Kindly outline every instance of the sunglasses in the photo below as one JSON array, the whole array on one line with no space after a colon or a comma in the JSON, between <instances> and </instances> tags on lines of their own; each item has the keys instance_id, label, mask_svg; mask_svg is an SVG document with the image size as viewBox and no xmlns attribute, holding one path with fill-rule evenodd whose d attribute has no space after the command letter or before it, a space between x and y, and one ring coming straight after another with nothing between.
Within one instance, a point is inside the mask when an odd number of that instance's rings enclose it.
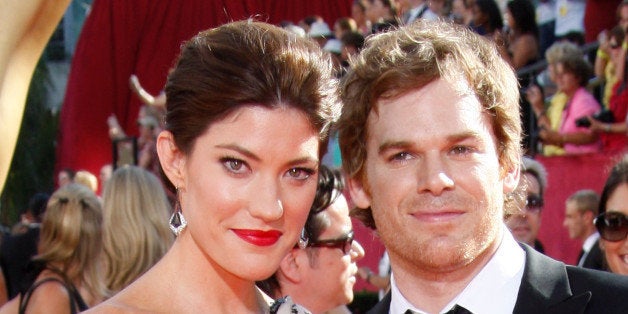
<instances>
[{"instance_id":1,"label":"sunglasses","mask_svg":"<svg viewBox=\"0 0 628 314\"><path fill-rule=\"evenodd\" d=\"M525 205L526 211L531 212L538 212L542 209L544 205L544 201L543 200L540 196L536 195L528 195L526 199L526 203Z\"/></svg>"},{"instance_id":2,"label":"sunglasses","mask_svg":"<svg viewBox=\"0 0 628 314\"><path fill-rule=\"evenodd\" d=\"M601 214L595 218L594 223L602 238L607 241L616 242L626 239L628 232L628 220L627 216L622 213L616 212L606 212Z\"/></svg>"},{"instance_id":3,"label":"sunglasses","mask_svg":"<svg viewBox=\"0 0 628 314\"><path fill-rule=\"evenodd\" d=\"M354 232L350 230L350 232L343 236L339 238L335 239L322 240L312 241L308 242L307 247L317 247L336 248L341 249L344 255L350 254L352 247L352 243L354 239Z\"/></svg>"},{"instance_id":4,"label":"sunglasses","mask_svg":"<svg viewBox=\"0 0 628 314\"><path fill-rule=\"evenodd\" d=\"M609 45L611 49L616 49L620 47L621 45L617 43L610 43L610 45Z\"/></svg>"}]
</instances>

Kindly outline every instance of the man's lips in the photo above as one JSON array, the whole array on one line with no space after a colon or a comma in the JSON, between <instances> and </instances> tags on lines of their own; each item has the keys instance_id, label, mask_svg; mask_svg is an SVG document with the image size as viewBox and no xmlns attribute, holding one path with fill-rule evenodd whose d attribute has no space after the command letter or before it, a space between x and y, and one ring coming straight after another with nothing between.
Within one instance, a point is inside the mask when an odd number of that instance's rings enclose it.
<instances>
[{"instance_id":1,"label":"man's lips","mask_svg":"<svg viewBox=\"0 0 628 314\"><path fill-rule=\"evenodd\" d=\"M443 211L441 212L416 212L411 215L422 222L429 223L442 223L449 222L453 220L458 218L465 213L461 211Z\"/></svg>"},{"instance_id":2,"label":"man's lips","mask_svg":"<svg viewBox=\"0 0 628 314\"><path fill-rule=\"evenodd\" d=\"M259 246L269 246L275 244L279 239L282 235L282 232L275 230L270 230L264 231L260 230L240 229L232 229L233 232L242 239L249 243Z\"/></svg>"}]
</instances>

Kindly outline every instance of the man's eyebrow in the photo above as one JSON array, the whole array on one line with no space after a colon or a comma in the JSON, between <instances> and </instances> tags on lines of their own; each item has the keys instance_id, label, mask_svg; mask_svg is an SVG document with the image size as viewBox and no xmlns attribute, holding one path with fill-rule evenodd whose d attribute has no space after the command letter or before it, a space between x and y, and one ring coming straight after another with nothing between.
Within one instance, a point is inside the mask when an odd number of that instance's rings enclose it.
<instances>
[{"instance_id":1,"label":"man's eyebrow","mask_svg":"<svg viewBox=\"0 0 628 314\"><path fill-rule=\"evenodd\" d=\"M381 154L387 150L394 149L404 149L410 147L414 145L414 143L410 141L387 141L383 143L378 147L378 154ZM446 142L450 143L454 143L462 141L468 139L478 139L482 137L478 132L474 131L465 131L459 133L453 134L446 137Z\"/></svg>"},{"instance_id":2,"label":"man's eyebrow","mask_svg":"<svg viewBox=\"0 0 628 314\"><path fill-rule=\"evenodd\" d=\"M378 154L381 154L386 151L392 149L401 149L409 147L413 144L412 143L408 141L387 141L383 143L378 147Z\"/></svg>"}]
</instances>

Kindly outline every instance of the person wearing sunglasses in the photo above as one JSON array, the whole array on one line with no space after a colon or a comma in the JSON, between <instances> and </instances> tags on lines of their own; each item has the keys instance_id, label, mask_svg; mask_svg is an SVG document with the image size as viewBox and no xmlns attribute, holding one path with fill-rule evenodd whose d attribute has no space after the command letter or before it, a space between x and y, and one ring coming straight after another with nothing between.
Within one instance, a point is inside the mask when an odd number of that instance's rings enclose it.
<instances>
[{"instance_id":1,"label":"person wearing sunglasses","mask_svg":"<svg viewBox=\"0 0 628 314\"><path fill-rule=\"evenodd\" d=\"M272 297L276 299L288 296L296 303L315 314L325 312L350 303L353 299L353 287L356 281L357 266L356 262L364 257L364 251L360 244L355 240L346 199L342 194L343 186L341 174L336 170L331 170L322 164L319 170L318 190L300 240L281 262L278 271L265 281L257 282L258 286Z\"/></svg>"},{"instance_id":2,"label":"person wearing sunglasses","mask_svg":"<svg viewBox=\"0 0 628 314\"><path fill-rule=\"evenodd\" d=\"M628 126L627 122L628 114L628 76L626 72L626 45L624 28L617 26L609 32L609 39L605 45L608 51L607 59L611 69L604 72L609 76L604 83L604 97L608 100L606 106L611 114L612 119L597 119L591 116L587 118L591 124L590 129L599 134L603 145L603 151L609 153L623 152L628 145ZM596 61L596 66L598 61L604 59L600 56Z\"/></svg>"},{"instance_id":3,"label":"person wearing sunglasses","mask_svg":"<svg viewBox=\"0 0 628 314\"><path fill-rule=\"evenodd\" d=\"M539 252L544 253L544 248L541 242L537 238L541 223L541 213L544 203L543 195L547 186L547 173L544 167L537 161L528 157L523 157L521 168L521 178L517 190L520 193L525 197L525 203L524 208L520 211L512 214L506 215L505 220L506 224L517 241L532 246Z\"/></svg>"},{"instance_id":4,"label":"person wearing sunglasses","mask_svg":"<svg viewBox=\"0 0 628 314\"><path fill-rule=\"evenodd\" d=\"M599 209L600 214L595 220L595 225L600 235L600 245L604 253L604 257L610 271L622 275L628 275L628 243L627 239L628 229L628 155L625 155L613 168L605 184L600 198Z\"/></svg>"}]
</instances>

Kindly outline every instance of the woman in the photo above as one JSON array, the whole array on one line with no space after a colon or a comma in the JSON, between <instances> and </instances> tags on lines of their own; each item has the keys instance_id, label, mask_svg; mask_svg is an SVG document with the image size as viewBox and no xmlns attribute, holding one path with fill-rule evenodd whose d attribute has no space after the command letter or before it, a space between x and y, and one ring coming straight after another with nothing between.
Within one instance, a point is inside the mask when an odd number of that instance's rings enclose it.
<instances>
[{"instance_id":1,"label":"woman","mask_svg":"<svg viewBox=\"0 0 628 314\"><path fill-rule=\"evenodd\" d=\"M584 58L583 54L576 45L568 42L557 42L546 51L545 56L548 63L546 73L547 80L543 86L543 91L539 85L533 85L529 86L526 91L526 99L530 104L535 115L537 126L538 128L558 131L561 126L563 112L568 99L564 92L560 90L555 90L557 80L556 75L556 66L562 60L573 58ZM563 147L549 144L543 144L543 155L547 156L562 155L566 154ZM543 94L553 94L547 108L543 98Z\"/></svg>"},{"instance_id":2,"label":"woman","mask_svg":"<svg viewBox=\"0 0 628 314\"><path fill-rule=\"evenodd\" d=\"M472 21L470 27L477 33L492 39L503 30L503 21L501 12L495 0L476 0L471 7L472 17Z\"/></svg>"},{"instance_id":3,"label":"woman","mask_svg":"<svg viewBox=\"0 0 628 314\"><path fill-rule=\"evenodd\" d=\"M57 190L50 198L42 224L38 254L33 260L32 266L33 276L32 285L0 309L0 313L77 313L101 302L106 294L100 267L102 244L102 210L96 195L88 188L80 184L72 183Z\"/></svg>"},{"instance_id":4,"label":"woman","mask_svg":"<svg viewBox=\"0 0 628 314\"><path fill-rule=\"evenodd\" d=\"M104 214L103 234L104 238L103 244L106 258L105 271L105 282L111 296L127 286L159 261L168 250L174 240L168 225L168 218L172 212L162 185L157 177L143 168L135 166L125 166L115 171L105 187L103 196Z\"/></svg>"},{"instance_id":5,"label":"woman","mask_svg":"<svg viewBox=\"0 0 628 314\"><path fill-rule=\"evenodd\" d=\"M269 24L240 20L198 34L184 45L180 56L166 83L167 106L166 128L157 138L157 148L161 165L168 179L176 189L177 202L170 226L178 235L172 247L158 263L132 284L93 311L111 313L132 311L173 313L206 312L258 313L270 311L268 298L255 287L255 281L269 277L278 267L281 260L298 241L316 191L318 166L326 145L329 126L337 117L339 108L330 60L314 42Z\"/></svg>"},{"instance_id":6,"label":"woman","mask_svg":"<svg viewBox=\"0 0 628 314\"><path fill-rule=\"evenodd\" d=\"M575 123L578 119L595 113L600 110L600 105L585 87L591 74L591 66L579 56L563 58L555 64L554 76L559 93L556 95L564 95L566 101L561 115L560 126L557 131L541 124L539 136L543 144L558 146L564 149L565 154L579 154L599 152L601 147L598 135L586 127ZM527 94L528 100L537 111L542 106L542 97L538 89L531 89ZM538 112L537 117L542 114Z\"/></svg>"},{"instance_id":7,"label":"woman","mask_svg":"<svg viewBox=\"0 0 628 314\"><path fill-rule=\"evenodd\" d=\"M500 45L502 55L511 65L516 70L533 63L537 61L539 57L539 46L538 42L539 32L535 17L535 10L533 4L528 0L512 0L507 3L506 11L504 16L510 32L503 34L498 34L496 40Z\"/></svg>"},{"instance_id":8,"label":"woman","mask_svg":"<svg viewBox=\"0 0 628 314\"><path fill-rule=\"evenodd\" d=\"M370 0L366 10L366 15L368 20L372 26L371 34L374 34L387 31L392 28L398 27L400 23L397 14L397 8L395 2L390 0Z\"/></svg>"},{"instance_id":9,"label":"woman","mask_svg":"<svg viewBox=\"0 0 628 314\"><path fill-rule=\"evenodd\" d=\"M354 0L352 4L351 11L351 17L355 20L358 31L364 36L370 35L371 30L371 22L367 18L366 12L367 10L368 4L367 0Z\"/></svg>"},{"instance_id":10,"label":"woman","mask_svg":"<svg viewBox=\"0 0 628 314\"><path fill-rule=\"evenodd\" d=\"M603 84L602 95L602 103L607 109L609 106L609 99L613 92L614 87L618 80L616 73L617 67L616 61L622 63L617 57L621 49L625 34L624 29L619 25L608 31L601 32L599 36L599 47L597 50L594 66L594 72L599 81Z\"/></svg>"},{"instance_id":11,"label":"woman","mask_svg":"<svg viewBox=\"0 0 628 314\"><path fill-rule=\"evenodd\" d=\"M607 153L624 153L628 147L628 75L625 70L627 62L626 58L627 52L625 48L623 31L619 32L613 32L609 41L610 54L614 67L616 78L616 82L613 87L608 103L608 108L612 113L614 122L610 123L601 122L589 116L588 119L591 124L590 130L600 133L603 146L603 151Z\"/></svg>"},{"instance_id":12,"label":"woman","mask_svg":"<svg viewBox=\"0 0 628 314\"><path fill-rule=\"evenodd\" d=\"M599 209L600 214L595 220L595 224L597 229L600 234L600 246L604 253L605 260L610 271L617 274L628 275L628 263L626 256L628 249L628 242L627 238L628 230L628 155L624 155L623 159L614 166L605 184L600 198Z\"/></svg>"}]
</instances>

